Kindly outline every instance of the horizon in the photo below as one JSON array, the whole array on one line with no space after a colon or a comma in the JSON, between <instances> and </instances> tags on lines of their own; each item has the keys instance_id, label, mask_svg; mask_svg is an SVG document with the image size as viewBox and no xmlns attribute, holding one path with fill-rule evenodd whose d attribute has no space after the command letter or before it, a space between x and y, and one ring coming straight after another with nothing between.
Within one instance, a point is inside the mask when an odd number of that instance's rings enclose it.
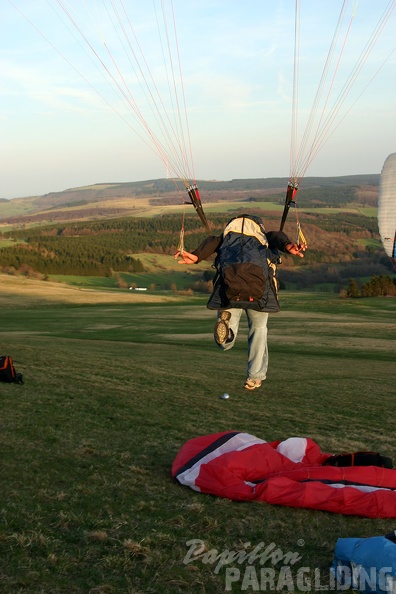
<instances>
[{"instance_id":1,"label":"horizon","mask_svg":"<svg viewBox=\"0 0 396 594\"><path fill-rule=\"evenodd\" d=\"M388 81L393 78L396 63L393 31L396 27L396 10L390 16L366 56L361 60L364 49L387 4L384 0L370 0L346 8L343 34L349 19L352 23L345 47L340 54L328 88L317 91L340 13L341 2L322 0L319 11L315 0L306 0L301 7L301 40L297 139L293 135L293 58L294 4L293 0L251 1L249 8L234 0L193 0L187 5L181 0L173 0L183 87L187 120L187 144L191 141L191 164L195 180L261 179L290 176L292 156L299 152L315 98L323 100L316 118L309 127L312 134L325 122L330 104L338 107L334 118L326 123L326 135L310 148L310 141L306 142L308 154L306 177L337 177L351 175L366 175L352 171L380 171L387 156L395 151L396 123L393 90ZM138 84L139 65L134 74L118 47L117 36L105 17L89 8L90 4L70 0L69 6L87 39L81 39L55 1L49 8L42 0L7 0L0 8L0 24L3 43L0 52L1 84L0 89L0 151L3 167L0 195L7 199L35 196L103 183L117 183L166 178L169 163L163 153L162 140L149 108L149 96L153 89L141 89ZM166 102L167 88L157 24L152 8L130 3L128 10L146 62L162 100L161 115L174 116L177 110ZM113 81L106 80L89 53L92 47L104 63L107 58L99 31L122 70L123 80L134 93L125 106ZM144 128L147 123L157 139L154 144ZM136 124L135 99L138 113L145 122ZM353 71L353 85L345 86ZM94 182L101 177L112 181Z\"/></svg>"},{"instance_id":2,"label":"horizon","mask_svg":"<svg viewBox=\"0 0 396 594\"><path fill-rule=\"evenodd\" d=\"M0 200L7 201L18 199L33 198L38 198L52 194L58 194L70 191L83 190L98 186L107 186L137 184L158 181L167 181L172 182L172 180L163 176L162 178L152 178L139 180L119 181L108 182L104 181L80 186L69 186L59 190L51 190L42 194L29 194L22 196L17 196L9 198L0 196ZM270 176L266 177L258 177L223 179L203 179L197 180L197 183L203 182L206 183L226 183L234 181L267 180L280 180L283 182L287 183L288 177L286 176ZM359 178L362 177L381 176L381 173L371 172L373 173L365 173L324 176L310 175L305 177L305 182L314 179L333 179L355 177Z\"/></svg>"}]
</instances>

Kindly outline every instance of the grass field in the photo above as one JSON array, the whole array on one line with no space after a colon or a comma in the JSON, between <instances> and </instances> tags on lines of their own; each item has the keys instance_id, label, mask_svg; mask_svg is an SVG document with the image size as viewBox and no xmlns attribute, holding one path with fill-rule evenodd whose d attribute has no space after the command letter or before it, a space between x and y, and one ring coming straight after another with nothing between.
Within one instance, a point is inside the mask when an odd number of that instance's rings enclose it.
<instances>
[{"instance_id":1,"label":"grass field","mask_svg":"<svg viewBox=\"0 0 396 594\"><path fill-rule=\"evenodd\" d=\"M85 291L50 283L26 281L23 287L10 283L7 291L1 283L1 352L13 356L17 370L24 374L24 386L1 384L1 472L0 592L5 593L59 594L220 593L225 591L225 566L217 571L210 561L185 562L191 539L203 540L207 550L243 550L244 543L274 545L284 552L293 551L301 557L296 567L317 568L325 584L337 538L381 535L395 528L393 522L251 503L239 503L194 492L172 480L169 470L180 447L191 437L226 430L242 430L269 441L294 436L311 436L325 452L373 450L395 458L395 378L396 299L343 300L319 294L281 293L282 311L269 319L270 374L261 391L246 394L242 388L246 362L246 327L242 331L234 350L224 354L214 346L212 336L214 314L205 308L205 298L177 299L156 297L157 302L125 293ZM232 592L241 592L242 581L234 583ZM231 395L227 402L218 398L225 390ZM36 287L51 287L50 296Z\"/></svg>"}]
</instances>

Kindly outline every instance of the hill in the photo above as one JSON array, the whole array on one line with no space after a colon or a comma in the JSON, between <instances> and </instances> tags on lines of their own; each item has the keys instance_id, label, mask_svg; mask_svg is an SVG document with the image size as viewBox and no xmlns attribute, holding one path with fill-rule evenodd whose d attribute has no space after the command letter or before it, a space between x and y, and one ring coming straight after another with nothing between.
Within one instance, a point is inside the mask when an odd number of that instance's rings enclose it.
<instances>
[{"instance_id":1,"label":"hill","mask_svg":"<svg viewBox=\"0 0 396 594\"><path fill-rule=\"evenodd\" d=\"M0 201L0 225L24 225L49 223L59 221L72 221L93 220L126 216L141 216L148 217L177 212L183 209L182 200L172 181L167 179L157 179L128 183L103 183L35 196ZM304 179L303 185L299 192L300 207L337 206L355 201L360 204L375 206L378 194L379 174L333 177L308 177ZM227 204L238 202L254 202L283 204L288 178L263 178L261 179L236 179L228 181L213 181L202 180L198 183L206 210L215 212L222 211Z\"/></svg>"},{"instance_id":2,"label":"hill","mask_svg":"<svg viewBox=\"0 0 396 594\"><path fill-rule=\"evenodd\" d=\"M0 203L0 270L7 273L47 279L54 278L73 284L125 288L132 286L143 286L162 291L189 290L196 292L208 292L213 271L198 267L187 274L179 268L170 271L169 262L178 247L181 225L184 220L186 249L194 249L207 235L193 209L185 206L170 180L160 179L118 184L104 184L72 189L39 197L20 198ZM309 247L303 260L297 262L290 256L284 255L279 277L283 288L300 289L312 288L336 292L346 288L349 278L357 279L364 285L372 275L385 275L392 272L390 262L382 247L378 233L377 210L379 175L369 175L320 178L307 178L298 192L299 218ZM267 178L224 181L199 181L204 208L213 234L220 234L226 220L244 211L262 216L269 230L279 228L288 180L284 178ZM292 208L285 226L286 233L293 239L296 233L296 213ZM144 254L159 256L154 271L147 266Z\"/></svg>"}]
</instances>

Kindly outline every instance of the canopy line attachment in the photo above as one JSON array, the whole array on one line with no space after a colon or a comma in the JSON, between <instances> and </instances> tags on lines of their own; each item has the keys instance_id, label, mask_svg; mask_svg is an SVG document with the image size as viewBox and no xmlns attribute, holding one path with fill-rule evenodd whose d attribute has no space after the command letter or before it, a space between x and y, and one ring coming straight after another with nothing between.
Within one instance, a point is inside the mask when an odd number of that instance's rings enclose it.
<instances>
[{"instance_id":1,"label":"canopy line attachment","mask_svg":"<svg viewBox=\"0 0 396 594\"><path fill-rule=\"evenodd\" d=\"M285 200L285 204L283 213L280 226L280 231L282 231L284 227L290 207L293 203L294 207L296 204L296 196L298 189L298 184L294 182L289 182L288 185Z\"/></svg>"},{"instance_id":2,"label":"canopy line attachment","mask_svg":"<svg viewBox=\"0 0 396 594\"><path fill-rule=\"evenodd\" d=\"M182 255L185 249L184 241L184 237L185 233L184 224L183 224L181 229L180 232L178 247L179 248L177 248L180 253L180 255Z\"/></svg>"},{"instance_id":3,"label":"canopy line attachment","mask_svg":"<svg viewBox=\"0 0 396 594\"><path fill-rule=\"evenodd\" d=\"M307 242L305 237L302 231L301 226L299 222L297 222L297 228L296 243L299 245L307 245Z\"/></svg>"},{"instance_id":4,"label":"canopy line attachment","mask_svg":"<svg viewBox=\"0 0 396 594\"><path fill-rule=\"evenodd\" d=\"M190 198L191 203L194 207L197 213L207 232L210 233L210 228L203 209L201 201L200 194L198 188L196 184L190 185L186 187L187 192Z\"/></svg>"}]
</instances>

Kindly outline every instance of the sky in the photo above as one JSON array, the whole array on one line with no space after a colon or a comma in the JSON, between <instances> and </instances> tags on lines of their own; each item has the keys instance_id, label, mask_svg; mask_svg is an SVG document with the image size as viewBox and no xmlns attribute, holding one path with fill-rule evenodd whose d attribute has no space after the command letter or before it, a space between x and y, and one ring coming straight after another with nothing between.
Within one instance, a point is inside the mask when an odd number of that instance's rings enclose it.
<instances>
[{"instance_id":1,"label":"sky","mask_svg":"<svg viewBox=\"0 0 396 594\"><path fill-rule=\"evenodd\" d=\"M299 161L299 176L332 176L379 173L387 156L396 151L395 49L396 7L379 32L378 26L385 11L396 4L394 0L215 0L163 0L164 15L158 0L21 0L1 0L0 13L0 199L44 194L92 184L136 181L180 175L192 175L199 180L280 177L289 177ZM175 134L176 140L167 148L168 137ZM117 7L118 15L109 11L112 4Z\"/></svg>"}]
</instances>

